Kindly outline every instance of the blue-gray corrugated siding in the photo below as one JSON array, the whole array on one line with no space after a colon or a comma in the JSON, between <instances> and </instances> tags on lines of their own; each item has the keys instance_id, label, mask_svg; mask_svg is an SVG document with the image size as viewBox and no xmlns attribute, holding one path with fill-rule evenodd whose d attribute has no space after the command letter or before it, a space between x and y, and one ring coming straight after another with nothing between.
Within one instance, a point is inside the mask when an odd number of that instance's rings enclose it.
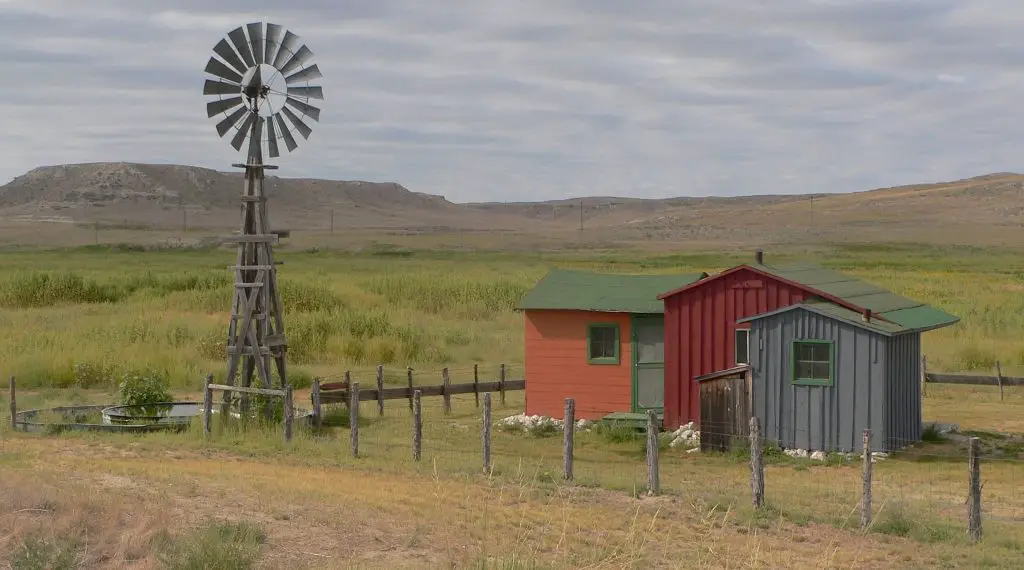
<instances>
[{"instance_id":1,"label":"blue-gray corrugated siding","mask_svg":"<svg viewBox=\"0 0 1024 570\"><path fill-rule=\"evenodd\" d=\"M848 452L861 450L863 429L869 426L872 430L872 450L883 450L887 425L885 407L888 339L881 335L807 311L795 310L752 322L750 339L754 413L761 419L764 436L786 448ZM792 384L792 344L793 340L829 340L835 342L835 380L832 386L800 386Z\"/></svg>"},{"instance_id":2,"label":"blue-gray corrugated siding","mask_svg":"<svg viewBox=\"0 0 1024 570\"><path fill-rule=\"evenodd\" d=\"M922 426L922 412L920 388L920 333L910 333L888 338L888 369L886 403L886 450L898 450L913 442L920 441Z\"/></svg>"}]
</instances>

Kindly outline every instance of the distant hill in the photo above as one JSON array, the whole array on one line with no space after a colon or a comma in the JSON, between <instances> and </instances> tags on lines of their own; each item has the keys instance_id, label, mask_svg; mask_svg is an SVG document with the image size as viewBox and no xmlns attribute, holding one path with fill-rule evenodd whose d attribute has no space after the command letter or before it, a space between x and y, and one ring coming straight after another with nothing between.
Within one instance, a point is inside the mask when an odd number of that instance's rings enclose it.
<instances>
[{"instance_id":1,"label":"distant hill","mask_svg":"<svg viewBox=\"0 0 1024 570\"><path fill-rule=\"evenodd\" d=\"M599 196L538 202L453 203L440 196L414 192L396 183L267 177L266 188L272 204L271 223L278 228L329 229L332 218L335 229L427 232L500 230L566 236L577 235L582 199L584 234L610 241L712 241L717 243L798 242L812 235L818 239L872 241L937 241L969 243L983 233L988 241L1024 242L1024 174L994 173L951 182L911 185L840 194L792 195L651 199ZM0 188L0 221L99 221L152 226L180 227L186 218L190 227L237 228L242 172L226 173L192 166L121 163L90 163L36 168Z\"/></svg>"},{"instance_id":2,"label":"distant hill","mask_svg":"<svg viewBox=\"0 0 1024 570\"><path fill-rule=\"evenodd\" d=\"M228 173L192 166L125 163L89 163L35 168L0 188L0 217L65 218L69 220L87 220L120 221L131 224L180 225L185 209L190 223L197 225L232 227L238 224L239 196L244 188L242 171ZM479 221L479 212L452 203L440 196L413 192L394 182L341 181L277 177L268 172L264 188L272 203L271 220L275 226L304 226L311 223L328 228L333 213L336 228L375 228L444 227L453 223L462 228L512 227L519 222L499 213Z\"/></svg>"}]
</instances>

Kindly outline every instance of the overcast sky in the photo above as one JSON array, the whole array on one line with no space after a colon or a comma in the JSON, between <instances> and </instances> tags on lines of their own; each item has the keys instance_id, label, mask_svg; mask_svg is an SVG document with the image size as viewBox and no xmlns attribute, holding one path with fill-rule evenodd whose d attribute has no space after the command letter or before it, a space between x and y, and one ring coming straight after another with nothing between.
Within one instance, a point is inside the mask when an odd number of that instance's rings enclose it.
<instances>
[{"instance_id":1,"label":"overcast sky","mask_svg":"<svg viewBox=\"0 0 1024 570\"><path fill-rule=\"evenodd\" d=\"M1024 168L1024 2L1017 0L387 0L0 0L0 108L5 136L0 139L0 184L39 165L99 161L129 161L192 164L226 171L239 157L206 116L202 72L216 42L238 25L267 18L299 35L315 54L326 98L319 124L295 152L275 160L281 176L390 181L457 201L550 199L582 195L650 197L851 191L908 183L946 180Z\"/></svg>"}]
</instances>

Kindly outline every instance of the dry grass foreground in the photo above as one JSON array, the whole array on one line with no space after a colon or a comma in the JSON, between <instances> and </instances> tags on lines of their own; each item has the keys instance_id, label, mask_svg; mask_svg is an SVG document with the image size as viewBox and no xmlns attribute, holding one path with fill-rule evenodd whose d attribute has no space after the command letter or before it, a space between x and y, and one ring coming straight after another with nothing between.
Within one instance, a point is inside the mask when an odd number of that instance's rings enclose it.
<instances>
[{"instance_id":1,"label":"dry grass foreground","mask_svg":"<svg viewBox=\"0 0 1024 570\"><path fill-rule=\"evenodd\" d=\"M620 493L565 486L550 490L480 478L462 480L349 469L309 467L218 452L178 450L163 452L132 445L113 445L98 438L46 438L6 433L0 444L0 560L25 559L25 543L55 559L62 552L82 568L160 568L158 556L177 542L178 567L210 557L212 550L231 546L190 532L214 521L246 521L267 535L258 553L258 568L530 568L537 567L610 568L636 567L741 568L928 568L940 566L932 548L907 539L859 533L818 524L799 526L780 520L763 525L675 497L633 499ZM238 555L257 555L243 549Z\"/></svg>"}]
</instances>

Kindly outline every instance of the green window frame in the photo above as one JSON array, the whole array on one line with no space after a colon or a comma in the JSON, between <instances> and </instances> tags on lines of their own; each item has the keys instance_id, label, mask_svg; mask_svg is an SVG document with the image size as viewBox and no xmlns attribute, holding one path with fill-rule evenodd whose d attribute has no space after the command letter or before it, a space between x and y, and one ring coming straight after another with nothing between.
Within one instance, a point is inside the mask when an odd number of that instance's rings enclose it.
<instances>
[{"instance_id":1,"label":"green window frame","mask_svg":"<svg viewBox=\"0 0 1024 570\"><path fill-rule=\"evenodd\" d=\"M835 357L833 341L815 340L793 340L791 347L791 358L792 384L810 386L833 386L835 378Z\"/></svg>"},{"instance_id":2,"label":"green window frame","mask_svg":"<svg viewBox=\"0 0 1024 570\"><path fill-rule=\"evenodd\" d=\"M612 323L590 323L587 328L587 360L589 364L598 365L618 365L620 361L620 328L618 324Z\"/></svg>"}]
</instances>

